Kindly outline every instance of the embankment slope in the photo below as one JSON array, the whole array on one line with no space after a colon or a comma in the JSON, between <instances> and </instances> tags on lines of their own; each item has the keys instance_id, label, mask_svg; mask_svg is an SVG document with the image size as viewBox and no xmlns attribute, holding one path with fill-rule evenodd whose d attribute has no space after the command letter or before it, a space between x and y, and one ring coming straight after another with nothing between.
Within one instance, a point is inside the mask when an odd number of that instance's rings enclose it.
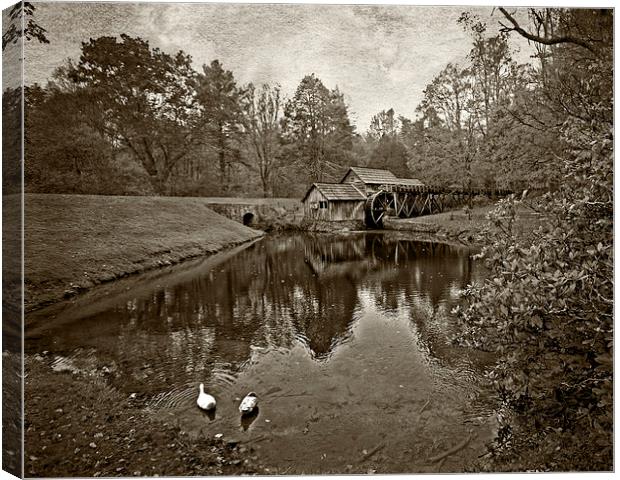
<instances>
[{"instance_id":1,"label":"embankment slope","mask_svg":"<svg viewBox=\"0 0 620 480\"><path fill-rule=\"evenodd\" d=\"M189 258L212 253L260 237L264 232L251 229L213 212L204 199L183 197L144 197L81 195L27 194L25 198L25 259L26 309L31 310L72 295L97 284Z\"/></svg>"},{"instance_id":2,"label":"embankment slope","mask_svg":"<svg viewBox=\"0 0 620 480\"><path fill-rule=\"evenodd\" d=\"M384 220L384 229L409 232L416 238L431 239L437 241L455 241L470 245L485 246L489 240L485 231L489 223L487 216L495 207L495 205L486 205L469 210L459 209L436 214L404 219L390 217ZM518 206L515 210L517 214L513 226L513 233L521 238L528 238L545 220L542 216L522 206Z\"/></svg>"}]
</instances>

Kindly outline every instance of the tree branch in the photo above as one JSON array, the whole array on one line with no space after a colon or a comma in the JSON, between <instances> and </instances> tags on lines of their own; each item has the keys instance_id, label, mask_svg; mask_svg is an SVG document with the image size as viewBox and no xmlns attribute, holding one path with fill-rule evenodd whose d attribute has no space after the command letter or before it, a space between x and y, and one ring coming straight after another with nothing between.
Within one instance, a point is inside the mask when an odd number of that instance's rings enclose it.
<instances>
[{"instance_id":1,"label":"tree branch","mask_svg":"<svg viewBox=\"0 0 620 480\"><path fill-rule=\"evenodd\" d=\"M530 33L521 27L511 14L503 7L499 7L499 9L506 18L514 27L509 27L500 22L499 22L502 27L501 31L506 32L515 31L526 39L545 45L554 45L564 43L568 43L580 46L588 50L596 55L596 53L592 47L585 41L579 38L566 35L567 36L555 37L544 37Z\"/></svg>"}]
</instances>

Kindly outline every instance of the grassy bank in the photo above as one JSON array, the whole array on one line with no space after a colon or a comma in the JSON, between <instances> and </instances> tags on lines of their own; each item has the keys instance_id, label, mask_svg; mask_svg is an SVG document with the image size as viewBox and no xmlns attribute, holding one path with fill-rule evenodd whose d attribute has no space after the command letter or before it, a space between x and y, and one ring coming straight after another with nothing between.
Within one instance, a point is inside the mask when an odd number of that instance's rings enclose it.
<instances>
[{"instance_id":1,"label":"grassy bank","mask_svg":"<svg viewBox=\"0 0 620 480\"><path fill-rule=\"evenodd\" d=\"M213 253L228 247L248 241L263 234L224 217L212 211L205 200L198 198L176 197L131 197L111 196L28 194L25 198L25 261L26 309L31 310L73 295L98 284L164 265L168 265L192 257Z\"/></svg>"},{"instance_id":2,"label":"grassy bank","mask_svg":"<svg viewBox=\"0 0 620 480\"><path fill-rule=\"evenodd\" d=\"M484 246L486 241L484 230L488 223L487 216L494 208L494 204L473 208L472 210L460 209L437 214L405 219L390 219L389 228L395 230L411 232L415 235L440 241L449 240L471 245ZM516 234L521 237L527 237L544 219L525 208L521 207L517 209L517 217L513 228Z\"/></svg>"},{"instance_id":3,"label":"grassy bank","mask_svg":"<svg viewBox=\"0 0 620 480\"><path fill-rule=\"evenodd\" d=\"M197 476L260 474L270 473L258 464L252 446L246 446L231 438L217 438L211 434L202 433L197 436L191 436L180 428L172 414L160 413L154 416L145 408L140 399L125 395L109 385L101 371L83 372L53 371L45 363L45 357L27 356L26 365L28 373L25 383L27 429L25 433L26 452L25 461L25 475L34 477L153 476Z\"/></svg>"}]
</instances>

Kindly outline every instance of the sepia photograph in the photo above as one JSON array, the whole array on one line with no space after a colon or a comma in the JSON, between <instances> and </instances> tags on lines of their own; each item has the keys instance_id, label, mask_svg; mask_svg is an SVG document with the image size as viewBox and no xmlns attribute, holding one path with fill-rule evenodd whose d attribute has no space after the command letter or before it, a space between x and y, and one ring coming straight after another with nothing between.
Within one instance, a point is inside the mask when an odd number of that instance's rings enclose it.
<instances>
[{"instance_id":1,"label":"sepia photograph","mask_svg":"<svg viewBox=\"0 0 620 480\"><path fill-rule=\"evenodd\" d=\"M453 474L528 472L613 472L613 425L614 11L613 7L375 4L82 1L3 2L2 33L2 469L19 478Z\"/></svg>"}]
</instances>

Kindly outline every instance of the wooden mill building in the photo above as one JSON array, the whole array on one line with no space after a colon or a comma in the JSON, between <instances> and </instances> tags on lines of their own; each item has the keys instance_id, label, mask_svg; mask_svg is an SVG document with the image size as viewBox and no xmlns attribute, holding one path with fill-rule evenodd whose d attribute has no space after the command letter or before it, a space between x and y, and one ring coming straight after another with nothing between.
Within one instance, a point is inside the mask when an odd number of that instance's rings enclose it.
<instances>
[{"instance_id":1,"label":"wooden mill building","mask_svg":"<svg viewBox=\"0 0 620 480\"><path fill-rule=\"evenodd\" d=\"M339 183L314 183L309 189L302 200L304 207L304 216L309 219L318 220L335 221L356 220L365 221L365 204L370 194L376 193L381 185L423 185L418 179L400 179L388 170L362 167L350 167Z\"/></svg>"},{"instance_id":2,"label":"wooden mill building","mask_svg":"<svg viewBox=\"0 0 620 480\"><path fill-rule=\"evenodd\" d=\"M304 207L304 217L316 220L334 221L355 220L364 220L365 212L365 204L367 197L364 192L351 183L344 184L324 183L314 183L310 188L302 200Z\"/></svg>"}]
</instances>

